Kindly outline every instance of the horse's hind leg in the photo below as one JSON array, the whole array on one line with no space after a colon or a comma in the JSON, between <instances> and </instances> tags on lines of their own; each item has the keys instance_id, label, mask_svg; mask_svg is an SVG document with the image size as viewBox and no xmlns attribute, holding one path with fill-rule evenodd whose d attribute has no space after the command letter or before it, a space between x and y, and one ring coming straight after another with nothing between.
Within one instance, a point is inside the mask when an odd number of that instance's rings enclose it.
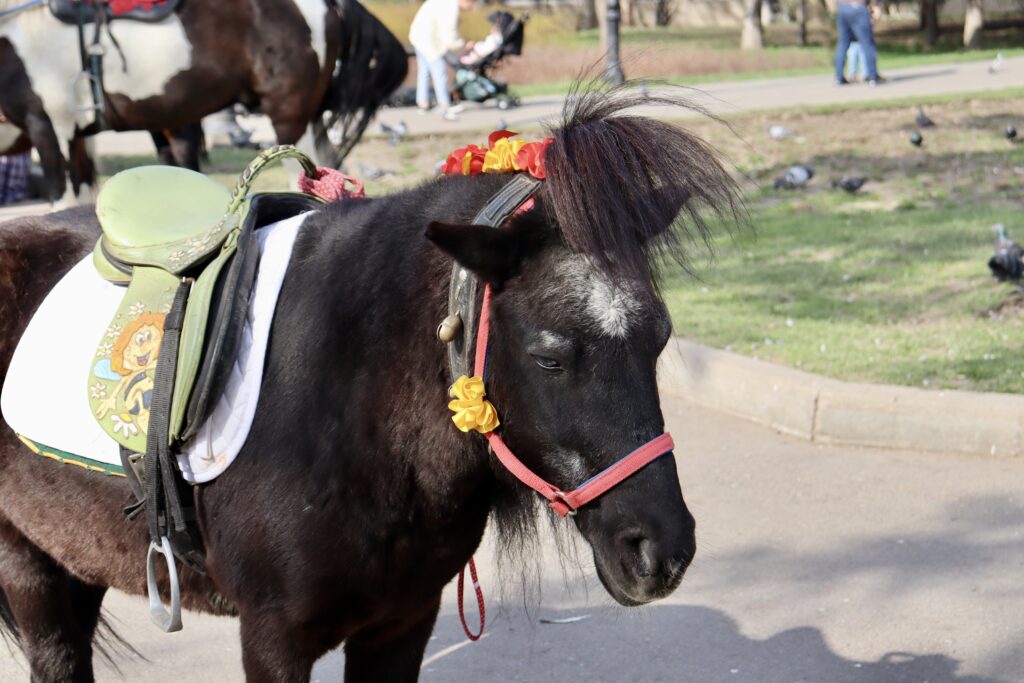
<instances>
[{"instance_id":1,"label":"horse's hind leg","mask_svg":"<svg viewBox=\"0 0 1024 683\"><path fill-rule=\"evenodd\" d=\"M19 532L8 520L0 516L0 586L16 626L18 639L30 666L32 683L65 682L93 682L92 657L92 641L99 618L101 604L106 588L86 585L69 574Z\"/></svg>"}]
</instances>

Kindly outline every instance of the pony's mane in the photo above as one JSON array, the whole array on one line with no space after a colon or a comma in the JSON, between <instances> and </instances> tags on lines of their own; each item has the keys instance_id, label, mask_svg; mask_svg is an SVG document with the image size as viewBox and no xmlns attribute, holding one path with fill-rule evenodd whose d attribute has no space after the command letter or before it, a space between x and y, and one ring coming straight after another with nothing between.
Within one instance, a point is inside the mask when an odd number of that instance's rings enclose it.
<instances>
[{"instance_id":1,"label":"pony's mane","mask_svg":"<svg viewBox=\"0 0 1024 683\"><path fill-rule=\"evenodd\" d=\"M699 242L711 247L711 231L705 217L711 214L727 223L742 222L744 214L735 181L722 165L715 150L694 135L674 125L644 116L624 115L627 110L640 105L660 105L710 114L683 95L666 88L644 95L629 83L616 87L601 87L591 83L577 84L566 100L560 124L548 132L554 140L545 153L547 195L567 246L575 252L589 256L596 266L613 278L636 279L656 287L661 254L667 252L689 272L688 245Z\"/></svg>"}]
</instances>

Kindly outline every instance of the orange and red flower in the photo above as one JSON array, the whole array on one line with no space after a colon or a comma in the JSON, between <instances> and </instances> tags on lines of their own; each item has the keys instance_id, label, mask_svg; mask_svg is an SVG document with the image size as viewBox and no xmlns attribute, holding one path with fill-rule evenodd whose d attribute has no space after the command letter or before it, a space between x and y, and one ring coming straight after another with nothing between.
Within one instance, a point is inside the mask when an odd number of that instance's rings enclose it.
<instances>
[{"instance_id":1,"label":"orange and red flower","mask_svg":"<svg viewBox=\"0 0 1024 683\"><path fill-rule=\"evenodd\" d=\"M518 134L505 130L492 132L488 139L488 148L485 149L473 144L457 149L450 154L442 168L442 173L450 175L478 175L484 173L506 173L525 171L539 179L545 178L544 155L548 146L554 141L551 137L538 142L528 142L518 139L511 139Z\"/></svg>"}]
</instances>

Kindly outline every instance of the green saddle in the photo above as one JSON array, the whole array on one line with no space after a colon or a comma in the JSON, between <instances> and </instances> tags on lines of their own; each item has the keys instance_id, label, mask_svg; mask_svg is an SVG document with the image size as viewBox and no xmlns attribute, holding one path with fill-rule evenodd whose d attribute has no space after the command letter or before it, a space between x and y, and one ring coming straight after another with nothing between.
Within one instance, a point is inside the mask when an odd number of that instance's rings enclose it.
<instances>
[{"instance_id":1,"label":"green saddle","mask_svg":"<svg viewBox=\"0 0 1024 683\"><path fill-rule=\"evenodd\" d=\"M258 260L258 245L252 232L251 208L260 195L250 196L249 190L258 173L275 159L296 158L309 176L315 174L314 162L291 146L280 146L263 151L243 172L233 193L199 173L174 167L154 166L126 170L108 180L98 197L96 211L103 233L93 252L93 264L106 280L127 286L122 302L100 342L89 375L89 402L94 415L103 430L129 451L145 454L160 353L164 337L178 340L167 429L167 443L174 444L192 435L217 396L203 396L209 406L190 406L204 356L234 354L228 336L239 333ZM169 319L181 322L172 331L164 327ZM313 198L302 194L304 209Z\"/></svg>"}]
</instances>

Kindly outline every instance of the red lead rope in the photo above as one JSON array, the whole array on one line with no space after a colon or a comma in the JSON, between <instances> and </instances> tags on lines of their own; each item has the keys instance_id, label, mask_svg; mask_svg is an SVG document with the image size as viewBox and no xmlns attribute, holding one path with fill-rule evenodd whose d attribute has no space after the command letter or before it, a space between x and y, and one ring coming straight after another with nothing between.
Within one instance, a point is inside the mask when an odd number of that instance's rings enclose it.
<instances>
[{"instance_id":1,"label":"red lead rope","mask_svg":"<svg viewBox=\"0 0 1024 683\"><path fill-rule=\"evenodd\" d=\"M483 592L479 582L474 559L471 557L468 563L471 578L475 592L478 606L479 616L479 630L475 635L470 631L465 618L463 598L464 594L464 580L465 568L460 571L457 588L458 594L458 606L459 614L462 626L468 638L472 641L477 641L482 635L484 630L486 615Z\"/></svg>"},{"instance_id":2,"label":"red lead rope","mask_svg":"<svg viewBox=\"0 0 1024 683\"><path fill-rule=\"evenodd\" d=\"M654 460L674 450L674 441L667 432L650 441L588 480L571 492L566 493L547 482L531 470L515 456L500 437L492 431L486 434L490 448L505 468L524 484L530 487L549 501L549 506L560 516L575 514L576 510L603 494L641 469ZM475 352L474 376L484 377L489 331L489 309L491 297L490 285L485 285ZM463 603L464 569L459 573L458 588L458 603L460 620L468 637L475 642L482 635L485 623L485 611L482 592L477 578L474 560L472 556L468 564L476 593L480 618L480 631L475 635L471 633L466 623Z\"/></svg>"}]
</instances>

